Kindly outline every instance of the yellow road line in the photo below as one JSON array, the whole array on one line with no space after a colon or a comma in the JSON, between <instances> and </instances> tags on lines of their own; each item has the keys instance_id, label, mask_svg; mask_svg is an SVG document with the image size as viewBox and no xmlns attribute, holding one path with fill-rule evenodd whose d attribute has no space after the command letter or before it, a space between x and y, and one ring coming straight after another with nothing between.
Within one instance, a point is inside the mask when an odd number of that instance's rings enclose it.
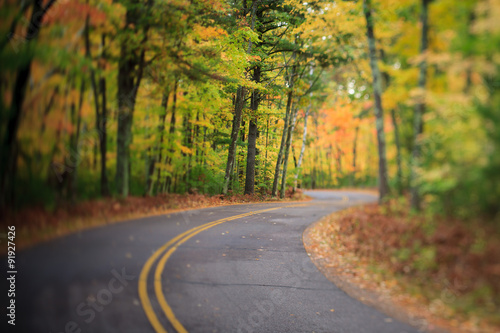
<instances>
[{"instance_id":1,"label":"yellow road line","mask_svg":"<svg viewBox=\"0 0 500 333\"><path fill-rule=\"evenodd\" d=\"M152 255L146 262L141 272L139 279L138 285L139 297L146 315L148 319L157 333L165 333L167 332L161 324L158 319L152 307L151 302L148 296L147 289L147 279L150 270L153 264L163 251L165 250L176 241L184 236L194 229L191 229L177 236L165 244Z\"/></svg>"},{"instance_id":2,"label":"yellow road line","mask_svg":"<svg viewBox=\"0 0 500 333\"><path fill-rule=\"evenodd\" d=\"M283 206L277 207L251 212L230 217L214 221L188 230L178 235L158 249L146 262L141 272L139 280L139 296L144 310L148 319L157 333L166 333L165 329L160 322L153 308L147 292L147 278L154 263L163 252L166 252L160 260L157 266L154 276L154 284L155 292L161 308L166 316L177 331L182 333L187 332L180 322L176 318L171 308L168 304L162 290L161 277L165 266L168 259L179 246L197 234L214 226L225 222L245 217L256 214L287 207L293 207L304 206L308 204L298 204L300 205Z\"/></svg>"}]
</instances>

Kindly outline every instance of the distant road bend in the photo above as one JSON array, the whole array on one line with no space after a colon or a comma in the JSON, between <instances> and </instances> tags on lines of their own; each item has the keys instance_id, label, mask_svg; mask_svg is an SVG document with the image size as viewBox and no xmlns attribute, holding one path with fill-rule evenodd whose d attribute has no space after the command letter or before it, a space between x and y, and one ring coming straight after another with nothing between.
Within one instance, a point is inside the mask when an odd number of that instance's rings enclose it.
<instances>
[{"instance_id":1,"label":"distant road bend","mask_svg":"<svg viewBox=\"0 0 500 333\"><path fill-rule=\"evenodd\" d=\"M312 263L303 247L302 234L305 228L322 217L349 206L377 200L373 195L344 191L311 191L306 193L315 199L308 202L247 204L194 210L173 214L142 218L83 231L17 253L16 310L16 327L8 325L4 315L2 332L43 332L47 333L112 332L352 332L414 333L418 331L350 297L325 278Z\"/></svg>"}]
</instances>

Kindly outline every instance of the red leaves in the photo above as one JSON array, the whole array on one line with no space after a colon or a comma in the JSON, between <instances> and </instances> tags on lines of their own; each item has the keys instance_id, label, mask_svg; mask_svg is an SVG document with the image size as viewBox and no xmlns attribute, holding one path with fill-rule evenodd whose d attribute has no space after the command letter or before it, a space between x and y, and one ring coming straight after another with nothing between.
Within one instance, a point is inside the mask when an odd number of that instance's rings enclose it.
<instances>
[{"instance_id":1,"label":"red leaves","mask_svg":"<svg viewBox=\"0 0 500 333\"><path fill-rule=\"evenodd\" d=\"M87 4L84 4L74 0L66 0L68 1L58 2L48 11L43 20L43 24L52 24L56 23L63 24L72 23L76 21L79 21L83 23L88 14L90 17L90 25L95 26L104 23L106 20L106 14L99 10Z\"/></svg>"}]
</instances>

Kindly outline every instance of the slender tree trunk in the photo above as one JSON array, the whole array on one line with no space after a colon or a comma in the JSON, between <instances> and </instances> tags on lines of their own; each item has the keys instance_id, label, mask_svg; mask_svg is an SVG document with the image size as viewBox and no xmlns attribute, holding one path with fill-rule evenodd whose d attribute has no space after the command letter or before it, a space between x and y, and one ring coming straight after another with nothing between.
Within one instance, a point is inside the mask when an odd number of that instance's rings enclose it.
<instances>
[{"instance_id":1,"label":"slender tree trunk","mask_svg":"<svg viewBox=\"0 0 500 333\"><path fill-rule=\"evenodd\" d=\"M299 175L301 170L301 166L304 154L306 144L307 134L307 124L308 118L312 105L312 100L313 94L311 91L309 94L309 105L306 111L304 119L304 126L303 133L302 144L300 152L299 159L296 165L296 173L295 175L293 191L295 192L297 188L298 180ZM310 79L310 89L312 89L314 82L313 83L314 66L312 62L311 64L309 73Z\"/></svg>"},{"instance_id":2,"label":"slender tree trunk","mask_svg":"<svg viewBox=\"0 0 500 333\"><path fill-rule=\"evenodd\" d=\"M92 170L95 171L97 170L98 156L98 145L97 141L95 141L93 147L93 157Z\"/></svg>"},{"instance_id":3,"label":"slender tree trunk","mask_svg":"<svg viewBox=\"0 0 500 333\"><path fill-rule=\"evenodd\" d=\"M196 165L200 164L199 161L199 160L201 157L200 153L199 136L200 128L198 124L199 122L199 117L200 115L199 110L196 114L196 123L194 127L193 138L193 144L195 148L196 153L195 154L195 163Z\"/></svg>"},{"instance_id":4,"label":"slender tree trunk","mask_svg":"<svg viewBox=\"0 0 500 333\"><path fill-rule=\"evenodd\" d=\"M231 142L228 149L228 158L226 166L223 189L222 192L225 195L228 191L231 175L233 171L236 156L238 135L240 130L241 123L242 113L244 107L245 91L244 87L240 86L237 90L235 104L234 115L232 125L231 138Z\"/></svg>"},{"instance_id":5,"label":"slender tree trunk","mask_svg":"<svg viewBox=\"0 0 500 333\"><path fill-rule=\"evenodd\" d=\"M291 145L291 150L292 156L294 163L294 167L297 168L297 158L295 152L295 147L292 143Z\"/></svg>"},{"instance_id":6,"label":"slender tree trunk","mask_svg":"<svg viewBox=\"0 0 500 333\"><path fill-rule=\"evenodd\" d=\"M192 150L193 144L193 140L192 136L193 132L191 121L191 117L190 110L187 110L184 115L183 119L184 133L185 133L184 140L184 146ZM188 162L185 168L184 179L184 183L188 184L190 180L191 168L192 152L188 153L182 153L182 156L188 159ZM190 188L187 189L190 190Z\"/></svg>"},{"instance_id":7,"label":"slender tree trunk","mask_svg":"<svg viewBox=\"0 0 500 333\"><path fill-rule=\"evenodd\" d=\"M171 113L171 117L169 127L169 146L165 160L165 166L168 166L171 162L173 154L174 156L175 151L172 143L174 139L176 122L176 117L177 97L178 81L176 78L173 93L173 99ZM165 192L166 189L170 188L171 183L172 179L172 175L167 175L164 181L161 192ZM158 171L158 179L160 179L160 168Z\"/></svg>"},{"instance_id":8,"label":"slender tree trunk","mask_svg":"<svg viewBox=\"0 0 500 333\"><path fill-rule=\"evenodd\" d=\"M236 177L238 184L238 190L242 188L243 188L244 191L245 172L245 168L243 167L245 163L245 155L244 151L240 150L242 151L238 151L238 167L239 165L238 172L236 176ZM246 121L242 120L240 136L243 143L245 143L247 139L246 136L246 127L245 122ZM243 184L243 186L240 185Z\"/></svg>"},{"instance_id":9,"label":"slender tree trunk","mask_svg":"<svg viewBox=\"0 0 500 333\"><path fill-rule=\"evenodd\" d=\"M97 86L96 78L94 69L91 66L90 73L90 78L93 94L96 116L95 126L99 137L99 149L101 157L100 166L100 186L101 196L105 197L110 195L106 169L107 139L107 109L106 86L106 80L103 76L99 80L99 86ZM85 22L85 53L87 58L92 61L90 45L90 27L89 23L90 17L88 14ZM94 147L94 169L97 167L97 143ZM101 47L104 51L105 45L105 37L104 33L101 37ZM101 58L105 57L104 52L102 53Z\"/></svg>"},{"instance_id":10,"label":"slender tree trunk","mask_svg":"<svg viewBox=\"0 0 500 333\"><path fill-rule=\"evenodd\" d=\"M311 101L306 111L304 119L304 125L302 143L300 153L297 164L297 169L295 174L294 183L294 189L293 187L294 192L295 192L297 188L298 178L301 170L301 166L305 150L306 145L307 133L307 124L309 113L311 109Z\"/></svg>"},{"instance_id":11,"label":"slender tree trunk","mask_svg":"<svg viewBox=\"0 0 500 333\"><path fill-rule=\"evenodd\" d=\"M124 37L120 49L120 57L118 65L118 127L117 132L116 187L120 196L125 197L129 195L130 172L131 168L130 155L130 145L132 141L132 134L133 114L138 90L142 77L145 59L145 49L139 50L131 49L128 39ZM141 16L138 0L132 1L135 6L128 8L126 14L125 26L135 26L136 31L140 28L136 27L139 23ZM147 28L144 33L147 37ZM147 42L145 37L143 43Z\"/></svg>"},{"instance_id":12,"label":"slender tree trunk","mask_svg":"<svg viewBox=\"0 0 500 333\"><path fill-rule=\"evenodd\" d=\"M245 189L244 194L254 194L255 177L255 172L256 150L256 144L258 128L257 125L257 119L251 119L249 123L248 140L247 163L246 168Z\"/></svg>"},{"instance_id":13,"label":"slender tree trunk","mask_svg":"<svg viewBox=\"0 0 500 333\"><path fill-rule=\"evenodd\" d=\"M373 20L371 0L364 0L363 4L363 8L367 24L367 35L369 47L370 63L373 79L373 91L375 104L376 127L378 143L379 167L379 202L382 202L385 197L389 194L386 153L386 145L384 127L384 119L381 95L382 95L381 74L378 66L377 59L374 30L374 24Z\"/></svg>"},{"instance_id":14,"label":"slender tree trunk","mask_svg":"<svg viewBox=\"0 0 500 333\"><path fill-rule=\"evenodd\" d=\"M163 145L165 130L165 123L167 112L168 107L169 91L163 94L162 99L161 105L162 109L161 113L159 117L159 122L157 130L160 135L159 141L155 148L150 152L155 156L152 156L148 169L147 182L147 192L149 196L153 195L154 183L153 177L156 163L162 161L162 153ZM158 174L156 181L158 182L160 179Z\"/></svg>"},{"instance_id":15,"label":"slender tree trunk","mask_svg":"<svg viewBox=\"0 0 500 333\"><path fill-rule=\"evenodd\" d=\"M296 107L292 107L293 103L293 90L295 81L295 78L297 70L295 65L293 65L291 71L289 81L289 87L291 95L288 95L292 100L288 100L287 104L287 108L290 107L289 123L286 129L286 138L284 150L283 167L283 171L281 175L281 182L280 197L282 200L285 196L286 184L286 179L288 168L288 159L290 155L290 148L292 144L292 140L293 132L295 128L295 124L297 120L298 106L299 99ZM296 53L295 55L295 51L292 55L292 60L295 61Z\"/></svg>"},{"instance_id":16,"label":"slender tree trunk","mask_svg":"<svg viewBox=\"0 0 500 333\"><path fill-rule=\"evenodd\" d=\"M287 139L285 149L285 153L284 160L282 177L280 193L280 198L284 199L285 195L286 185L287 169L291 144L292 143L293 131L294 131L297 117L298 109L298 105L297 105L294 110L292 116L292 121L288 129L287 135Z\"/></svg>"},{"instance_id":17,"label":"slender tree trunk","mask_svg":"<svg viewBox=\"0 0 500 333\"><path fill-rule=\"evenodd\" d=\"M312 189L316 189L318 185L319 174L321 165L319 162L319 156L320 155L316 156L316 153L319 149L319 147L315 147L318 149L313 149L313 153L311 154L313 158L313 170L312 185ZM315 125L316 142L319 142L318 123L318 121L317 116L313 118L314 127Z\"/></svg>"},{"instance_id":18,"label":"slender tree trunk","mask_svg":"<svg viewBox=\"0 0 500 333\"><path fill-rule=\"evenodd\" d=\"M250 120L249 127L247 154L246 174L245 181L245 187L244 194L254 194L255 178L255 174L256 146L256 142L258 134L257 119L256 115L252 115ZM251 109L253 114L255 114L258 108L260 96L258 90L253 90L251 97ZM251 29L254 31L256 19L256 12L259 1L253 1L252 5L251 22ZM254 82L259 83L260 81L261 68L258 64L253 70L253 78ZM252 43L250 39L247 52L250 53L252 48ZM245 1L244 8L247 7Z\"/></svg>"},{"instance_id":19,"label":"slender tree trunk","mask_svg":"<svg viewBox=\"0 0 500 333\"><path fill-rule=\"evenodd\" d=\"M100 167L101 169L100 186L101 192L101 196L106 197L110 195L108 178L107 175L107 103L106 78L101 77L99 81L102 100L101 107L101 115L99 123L99 140L101 159L101 163Z\"/></svg>"},{"instance_id":20,"label":"slender tree trunk","mask_svg":"<svg viewBox=\"0 0 500 333\"><path fill-rule=\"evenodd\" d=\"M268 153L269 135L270 118L268 115L268 118L266 126L266 132L265 151L265 156L264 175L264 183L266 183L266 188L267 186L267 173L268 157Z\"/></svg>"},{"instance_id":21,"label":"slender tree trunk","mask_svg":"<svg viewBox=\"0 0 500 333\"><path fill-rule=\"evenodd\" d=\"M411 189L411 207L416 210L421 210L421 200L419 192L418 179L417 173L421 163L420 161L421 155L421 145L420 138L423 132L423 115L426 109L425 98L426 79L427 67L427 62L424 57L419 66L419 72L418 87L424 92L424 96L421 97L415 107L413 132L414 130L414 142L412 152L411 175L410 179ZM420 17L422 27L421 36L420 54L425 57L428 46L428 32L429 28L428 21L428 7L430 0L421 0L422 7L421 18Z\"/></svg>"},{"instance_id":22,"label":"slender tree trunk","mask_svg":"<svg viewBox=\"0 0 500 333\"><path fill-rule=\"evenodd\" d=\"M399 133L399 127L394 109L391 109L391 116L394 129L395 143L396 147L396 151L397 173L397 186L398 194L401 195L403 194L402 171L401 145Z\"/></svg>"},{"instance_id":23,"label":"slender tree trunk","mask_svg":"<svg viewBox=\"0 0 500 333\"><path fill-rule=\"evenodd\" d=\"M99 89L101 93L101 112L96 112L97 120L97 129L99 133L99 148L101 155L101 196L106 197L110 196L109 187L108 174L106 169L108 148L108 130L107 126L108 122L108 112L106 84L106 79L103 75L99 80ZM106 35L102 33L101 38L101 49L102 47L101 59L106 59L106 55L104 51L106 48ZM95 94L96 98L98 96ZM98 106L98 103L95 104Z\"/></svg>"},{"instance_id":24,"label":"slender tree trunk","mask_svg":"<svg viewBox=\"0 0 500 333\"><path fill-rule=\"evenodd\" d=\"M247 162L245 184L245 194L253 194L255 185L255 173L256 155L257 151L256 148L256 144L258 133L258 129L257 122L258 120L256 115L260 101L260 94L258 89L256 89L252 92L251 101L251 108L252 114L249 125L248 140L247 158ZM261 68L257 65L254 69L253 78L254 83L260 83Z\"/></svg>"},{"instance_id":25,"label":"slender tree trunk","mask_svg":"<svg viewBox=\"0 0 500 333\"><path fill-rule=\"evenodd\" d=\"M80 91L78 105L78 111L77 111L74 103L71 104L71 121L75 128L75 133L70 136L70 145L71 153L73 158L70 165L67 166L71 168L71 173L68 179L68 195L72 201L76 200L77 192L77 177L78 165L80 164L79 139L81 120L81 114L83 102L83 96L85 92L85 80L83 77L80 88Z\"/></svg>"},{"instance_id":26,"label":"slender tree trunk","mask_svg":"<svg viewBox=\"0 0 500 333\"><path fill-rule=\"evenodd\" d=\"M290 113L291 115L291 108L293 97L293 93L291 88L287 95L287 103L286 107L284 123L284 127L281 140L279 152L277 158L274 176L272 191L272 196L277 196L277 193L280 175L280 170L283 158L283 155L285 148L287 136L289 124L291 118Z\"/></svg>"}]
</instances>

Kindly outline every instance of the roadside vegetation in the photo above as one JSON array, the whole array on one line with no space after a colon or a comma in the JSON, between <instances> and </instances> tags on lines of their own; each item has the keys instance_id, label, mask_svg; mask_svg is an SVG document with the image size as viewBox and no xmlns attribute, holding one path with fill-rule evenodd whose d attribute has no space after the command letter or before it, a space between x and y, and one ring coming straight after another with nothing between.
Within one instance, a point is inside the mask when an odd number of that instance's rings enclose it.
<instances>
[{"instance_id":1,"label":"roadside vegetation","mask_svg":"<svg viewBox=\"0 0 500 333\"><path fill-rule=\"evenodd\" d=\"M327 276L329 270L341 279L335 283L342 286L342 282L353 284L376 294L377 301L370 301L372 305L396 314L403 309L403 315L398 316L420 329L432 332L439 327L454 332L498 332L500 325L500 229L494 225L487 225L479 219L464 221L431 214L409 214L409 198L392 199L380 206L373 204L352 208L332 215L309 228L304 236L311 240L306 246L314 261ZM383 307L384 297L392 302L389 307ZM354 296L363 298L363 293Z\"/></svg>"}]
</instances>

